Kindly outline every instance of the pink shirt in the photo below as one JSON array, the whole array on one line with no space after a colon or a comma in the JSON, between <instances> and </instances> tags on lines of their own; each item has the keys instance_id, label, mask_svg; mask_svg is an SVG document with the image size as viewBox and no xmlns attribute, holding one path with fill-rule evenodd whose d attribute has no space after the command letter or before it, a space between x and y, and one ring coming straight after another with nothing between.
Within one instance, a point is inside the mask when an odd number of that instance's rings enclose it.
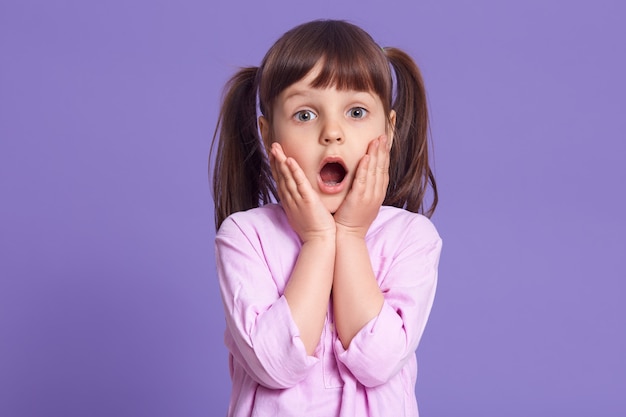
<instances>
[{"instance_id":1,"label":"pink shirt","mask_svg":"<svg viewBox=\"0 0 626 417\"><path fill-rule=\"evenodd\" d=\"M429 315L435 292L441 240L431 222L424 216L393 207L383 206L367 234L366 240L374 272L385 299L381 312L361 329L344 350L334 328L332 306L330 302L322 337L312 357L307 355L283 292L301 247L301 242L290 226L281 205L271 204L260 208L234 214L224 221L216 236L216 253L218 276L226 317L225 343L229 351L229 367L232 380L232 391L228 415L233 417L296 416L372 416L419 416L414 390L417 372L415 352Z\"/></svg>"}]
</instances>

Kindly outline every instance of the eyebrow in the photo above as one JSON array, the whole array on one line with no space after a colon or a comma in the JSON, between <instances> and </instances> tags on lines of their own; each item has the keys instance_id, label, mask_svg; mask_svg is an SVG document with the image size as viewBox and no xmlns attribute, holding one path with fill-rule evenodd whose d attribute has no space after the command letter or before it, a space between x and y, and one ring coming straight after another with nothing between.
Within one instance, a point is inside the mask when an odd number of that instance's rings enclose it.
<instances>
[{"instance_id":1,"label":"eyebrow","mask_svg":"<svg viewBox=\"0 0 626 417\"><path fill-rule=\"evenodd\" d=\"M306 89L297 89L291 92L284 96L283 101L286 102L294 98L301 97L307 98L311 95L307 92L310 90L324 90L321 88L309 87ZM370 98L375 100L377 96L374 92L370 91L366 91L354 90L350 89L345 91L351 91L357 94L365 94Z\"/></svg>"},{"instance_id":2,"label":"eyebrow","mask_svg":"<svg viewBox=\"0 0 626 417\"><path fill-rule=\"evenodd\" d=\"M298 89L291 92L284 96L283 101L285 101L285 102L289 100L300 96L307 97L310 95L304 90Z\"/></svg>"}]
</instances>

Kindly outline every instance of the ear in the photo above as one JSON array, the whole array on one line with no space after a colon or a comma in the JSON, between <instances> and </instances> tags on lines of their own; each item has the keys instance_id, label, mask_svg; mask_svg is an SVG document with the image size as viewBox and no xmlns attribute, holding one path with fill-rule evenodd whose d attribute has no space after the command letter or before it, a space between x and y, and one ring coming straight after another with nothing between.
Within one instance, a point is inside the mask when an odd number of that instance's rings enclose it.
<instances>
[{"instance_id":1,"label":"ear","mask_svg":"<svg viewBox=\"0 0 626 417\"><path fill-rule=\"evenodd\" d=\"M270 124L267 118L261 115L258 119L258 124L262 139L263 143L265 147L266 154L269 162L271 161L271 146L272 144ZM275 171L274 164L270 163L270 167L273 179L277 178Z\"/></svg>"},{"instance_id":2,"label":"ear","mask_svg":"<svg viewBox=\"0 0 626 417\"><path fill-rule=\"evenodd\" d=\"M394 136L394 135L396 124L396 114L395 110L391 110L389 116L390 127L390 131L388 133L388 138L390 146L390 149L393 144Z\"/></svg>"},{"instance_id":3,"label":"ear","mask_svg":"<svg viewBox=\"0 0 626 417\"><path fill-rule=\"evenodd\" d=\"M270 130L269 121L264 116L260 116L258 120L259 129L261 134L262 139L267 153L269 154L271 147Z\"/></svg>"}]
</instances>

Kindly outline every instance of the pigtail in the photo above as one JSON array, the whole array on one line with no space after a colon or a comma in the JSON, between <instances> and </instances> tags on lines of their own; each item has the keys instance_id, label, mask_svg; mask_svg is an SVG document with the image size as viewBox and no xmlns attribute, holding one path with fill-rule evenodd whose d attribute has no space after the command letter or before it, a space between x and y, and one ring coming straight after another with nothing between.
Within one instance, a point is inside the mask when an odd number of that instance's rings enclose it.
<instances>
[{"instance_id":1,"label":"pigtail","mask_svg":"<svg viewBox=\"0 0 626 417\"><path fill-rule=\"evenodd\" d=\"M271 171L258 133L256 105L258 67L250 67L242 69L230 79L225 88L225 94L211 148L212 153L217 140L217 151L214 164L213 179L213 193L215 209L215 224L217 229L230 214L258 207L271 201L276 192L271 178Z\"/></svg>"},{"instance_id":2,"label":"pigtail","mask_svg":"<svg viewBox=\"0 0 626 417\"><path fill-rule=\"evenodd\" d=\"M396 113L396 122L394 132L394 144L391 150L390 183L384 204L404 208L410 211L422 213L429 217L433 214L438 201L436 182L428 162L428 113L424 83L419 69L413 60L404 52L395 48L385 48L385 53L394 70L396 86L396 94L392 107ZM432 189L432 202L429 208L425 210L424 201L429 184Z\"/></svg>"}]
</instances>

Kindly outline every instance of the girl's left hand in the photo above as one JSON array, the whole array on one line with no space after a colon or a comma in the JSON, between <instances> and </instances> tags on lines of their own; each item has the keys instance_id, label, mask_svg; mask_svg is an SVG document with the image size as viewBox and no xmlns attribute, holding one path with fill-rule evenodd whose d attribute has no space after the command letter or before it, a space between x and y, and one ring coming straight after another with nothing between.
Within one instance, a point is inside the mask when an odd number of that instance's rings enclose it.
<instances>
[{"instance_id":1,"label":"girl's left hand","mask_svg":"<svg viewBox=\"0 0 626 417\"><path fill-rule=\"evenodd\" d=\"M348 195L336 212L334 216L337 227L337 232L343 231L364 238L371 224L376 217L385 198L389 181L389 152L390 148L388 138L384 135L370 142L366 154L360 161Z\"/></svg>"}]
</instances>

